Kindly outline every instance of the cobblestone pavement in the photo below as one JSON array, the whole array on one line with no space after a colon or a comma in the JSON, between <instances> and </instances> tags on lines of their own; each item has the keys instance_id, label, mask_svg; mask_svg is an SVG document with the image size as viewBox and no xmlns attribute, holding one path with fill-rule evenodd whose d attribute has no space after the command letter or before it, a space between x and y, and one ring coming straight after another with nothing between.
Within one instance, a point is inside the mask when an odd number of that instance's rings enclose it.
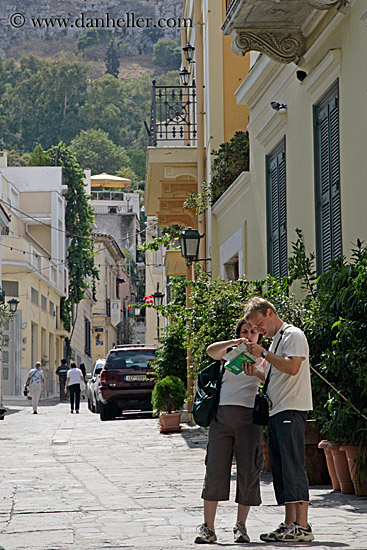
<instances>
[{"instance_id":1,"label":"cobblestone pavement","mask_svg":"<svg viewBox=\"0 0 367 550\"><path fill-rule=\"evenodd\" d=\"M38 415L34 415L26 399L6 404L9 413L0 425L1 456L0 469L0 544L7 550L129 549L180 550L199 547L193 544L197 525L202 522L202 503L200 496L203 478L206 435L203 429L183 423L181 433L163 435L158 432L157 420L146 415L131 414L115 421L101 422L98 416L89 412L84 401L79 415L69 413L68 404L50 400L41 402ZM315 487L311 489L312 504L310 518L315 536L315 542L296 545L287 543L267 544L259 541L259 534L276 526L283 518L283 510L276 506L269 473L262 476L262 506L251 509L247 528L252 541L246 548L313 547L319 550L342 549L367 549L367 500L331 491L331 487ZM233 543L232 528L235 521L235 505L233 500L219 505L216 528L218 543L213 547L234 548L240 546Z\"/></svg>"}]
</instances>

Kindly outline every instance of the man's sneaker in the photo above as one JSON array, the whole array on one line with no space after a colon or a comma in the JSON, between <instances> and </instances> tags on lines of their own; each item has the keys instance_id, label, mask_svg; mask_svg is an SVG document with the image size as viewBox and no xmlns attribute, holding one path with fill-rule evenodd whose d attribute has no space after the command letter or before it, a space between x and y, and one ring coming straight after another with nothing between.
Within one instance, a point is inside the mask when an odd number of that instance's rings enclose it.
<instances>
[{"instance_id":1,"label":"man's sneaker","mask_svg":"<svg viewBox=\"0 0 367 550\"><path fill-rule=\"evenodd\" d=\"M194 542L200 544L210 544L216 542L217 538L214 529L209 528L206 523L203 523L203 524L199 526L199 533Z\"/></svg>"},{"instance_id":2,"label":"man's sneaker","mask_svg":"<svg viewBox=\"0 0 367 550\"><path fill-rule=\"evenodd\" d=\"M280 535L288 529L288 525L284 523L280 523L280 525L273 531L268 533L264 533L260 535L260 539L265 542L276 542L278 539L278 535Z\"/></svg>"},{"instance_id":3,"label":"man's sneaker","mask_svg":"<svg viewBox=\"0 0 367 550\"><path fill-rule=\"evenodd\" d=\"M309 542L314 540L314 536L313 536L311 527L309 524L306 528L299 525L298 523L294 522L285 530L277 536L276 540L283 542Z\"/></svg>"},{"instance_id":4,"label":"man's sneaker","mask_svg":"<svg viewBox=\"0 0 367 550\"><path fill-rule=\"evenodd\" d=\"M250 542L250 539L247 533L246 525L242 522L241 521L237 521L237 522L233 529L234 537L234 542L237 543L245 543Z\"/></svg>"}]
</instances>

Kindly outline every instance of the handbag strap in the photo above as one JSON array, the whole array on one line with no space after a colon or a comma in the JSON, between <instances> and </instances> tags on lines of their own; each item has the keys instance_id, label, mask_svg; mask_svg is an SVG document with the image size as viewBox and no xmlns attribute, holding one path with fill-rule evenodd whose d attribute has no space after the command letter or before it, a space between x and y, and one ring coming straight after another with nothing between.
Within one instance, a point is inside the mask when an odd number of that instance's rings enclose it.
<instances>
[{"instance_id":1,"label":"handbag strap","mask_svg":"<svg viewBox=\"0 0 367 550\"><path fill-rule=\"evenodd\" d=\"M263 387L262 392L263 395L266 394L270 378L272 366L270 363L270 367ZM277 351L280 343L282 339L283 334L284 334L288 327L287 325L286 328L280 331L280 337L276 345L275 349L273 353L276 354Z\"/></svg>"}]
</instances>

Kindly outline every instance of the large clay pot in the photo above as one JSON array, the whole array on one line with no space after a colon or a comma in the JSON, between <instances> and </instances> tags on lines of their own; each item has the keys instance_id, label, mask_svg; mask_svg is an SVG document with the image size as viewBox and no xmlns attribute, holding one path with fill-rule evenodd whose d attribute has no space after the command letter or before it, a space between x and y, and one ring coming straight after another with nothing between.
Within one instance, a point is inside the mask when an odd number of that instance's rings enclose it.
<instances>
[{"instance_id":1,"label":"large clay pot","mask_svg":"<svg viewBox=\"0 0 367 550\"><path fill-rule=\"evenodd\" d=\"M169 413L165 412L162 412L159 417L160 425L160 432L163 433L177 432L181 430L180 422L181 416L181 412L173 412Z\"/></svg>"},{"instance_id":2,"label":"large clay pot","mask_svg":"<svg viewBox=\"0 0 367 550\"><path fill-rule=\"evenodd\" d=\"M340 450L340 443L333 443L329 445L329 447L332 453L335 469L339 482L342 494L354 494L354 489L350 474L347 458L345 452Z\"/></svg>"},{"instance_id":3,"label":"large clay pot","mask_svg":"<svg viewBox=\"0 0 367 550\"><path fill-rule=\"evenodd\" d=\"M340 491L340 484L338 480L331 451L329 447L331 443L327 440L323 440L319 442L318 447L324 451L325 456L328 470L332 485L333 490Z\"/></svg>"},{"instance_id":4,"label":"large clay pot","mask_svg":"<svg viewBox=\"0 0 367 550\"><path fill-rule=\"evenodd\" d=\"M356 465L354 460L358 453L358 445L341 445L340 450L345 452L346 454L348 464L352 481L356 495L361 496L367 496L367 480L365 477L361 483L358 483L355 477L355 473Z\"/></svg>"},{"instance_id":5,"label":"large clay pot","mask_svg":"<svg viewBox=\"0 0 367 550\"><path fill-rule=\"evenodd\" d=\"M330 480L324 451L318 448L318 444L321 438L319 429L313 419L307 420L305 435L305 466L308 479L310 485L326 485L330 484Z\"/></svg>"}]
</instances>

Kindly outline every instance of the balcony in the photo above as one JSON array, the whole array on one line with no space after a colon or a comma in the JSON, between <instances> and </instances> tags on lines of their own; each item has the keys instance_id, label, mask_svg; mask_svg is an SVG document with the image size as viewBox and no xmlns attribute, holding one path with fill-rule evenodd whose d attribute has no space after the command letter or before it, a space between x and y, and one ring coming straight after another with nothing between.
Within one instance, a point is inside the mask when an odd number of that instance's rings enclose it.
<instances>
[{"instance_id":1,"label":"balcony","mask_svg":"<svg viewBox=\"0 0 367 550\"><path fill-rule=\"evenodd\" d=\"M149 136L149 146L147 152L147 171L145 193L145 207L147 216L156 216L160 227L168 226L174 224L197 227L197 218L193 211L182 208L184 202L191 191L197 191L197 158L196 139L197 135L196 116L196 86L157 86L153 80L150 124L146 126Z\"/></svg>"},{"instance_id":2,"label":"balcony","mask_svg":"<svg viewBox=\"0 0 367 550\"><path fill-rule=\"evenodd\" d=\"M318 36L323 28L330 23L334 17L340 17L348 11L348 0L282 0L281 2L272 0L226 0L226 17L222 27L225 35L231 35L233 39L232 50L239 55L243 55L251 50L260 52L281 63L299 62Z\"/></svg>"},{"instance_id":3,"label":"balcony","mask_svg":"<svg viewBox=\"0 0 367 550\"><path fill-rule=\"evenodd\" d=\"M173 145L193 145L196 139L196 86L157 86L153 79L150 125L146 127L149 137L149 146L155 146L159 143L166 146Z\"/></svg>"}]
</instances>

